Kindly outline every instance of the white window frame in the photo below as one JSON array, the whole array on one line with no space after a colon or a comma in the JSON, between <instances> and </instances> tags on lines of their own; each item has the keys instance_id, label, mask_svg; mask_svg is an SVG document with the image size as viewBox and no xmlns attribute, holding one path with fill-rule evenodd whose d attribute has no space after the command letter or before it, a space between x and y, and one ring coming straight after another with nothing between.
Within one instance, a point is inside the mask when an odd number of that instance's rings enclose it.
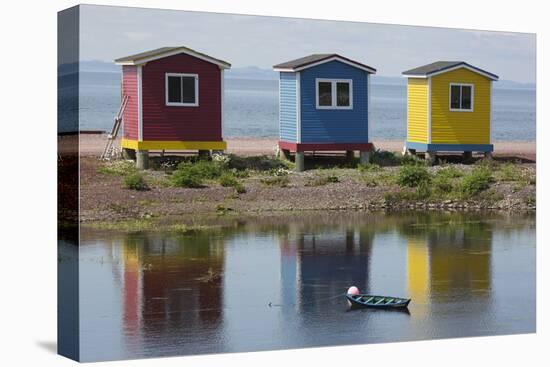
<instances>
[{"instance_id":1,"label":"white window frame","mask_svg":"<svg viewBox=\"0 0 550 367\"><path fill-rule=\"evenodd\" d=\"M449 111L458 112L473 112L474 110L474 84L468 83L450 83L449 86ZM451 105L451 91L453 86L460 86L458 87L466 86L471 87L471 105L470 109L456 108L452 108ZM462 105L462 88L460 88L460 95L459 103L461 107Z\"/></svg>"},{"instance_id":2,"label":"white window frame","mask_svg":"<svg viewBox=\"0 0 550 367\"><path fill-rule=\"evenodd\" d=\"M341 79L319 78L315 78L315 86L316 94L315 92L316 104L316 109L341 110L353 110L353 79ZM319 82L331 82L331 98L332 96L331 106L323 106L319 105ZM349 99L350 103L349 106L337 106L337 83L349 83Z\"/></svg>"},{"instance_id":3,"label":"white window frame","mask_svg":"<svg viewBox=\"0 0 550 367\"><path fill-rule=\"evenodd\" d=\"M165 100L166 106L192 107L196 107L199 106L199 78L198 74L178 73L165 73ZM168 81L169 77L193 77L195 82L195 102L193 103L173 102L169 102L168 89ZM183 86L181 89L183 94ZM183 95L182 98L183 101Z\"/></svg>"}]
</instances>

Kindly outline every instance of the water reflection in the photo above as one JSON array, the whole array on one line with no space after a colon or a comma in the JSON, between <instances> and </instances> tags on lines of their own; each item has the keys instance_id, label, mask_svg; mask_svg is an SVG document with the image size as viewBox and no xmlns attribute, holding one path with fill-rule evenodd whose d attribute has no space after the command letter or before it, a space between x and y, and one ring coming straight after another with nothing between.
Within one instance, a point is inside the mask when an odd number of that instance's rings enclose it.
<instances>
[{"instance_id":1,"label":"water reflection","mask_svg":"<svg viewBox=\"0 0 550 367\"><path fill-rule=\"evenodd\" d=\"M328 345L527 332L534 331L534 218L529 216L517 217L478 217L455 214L415 214L401 215L333 214L308 216L241 220L232 226L188 234L163 233L113 234L83 231L81 253L81 291L83 302L81 317L82 354L85 360L256 350ZM345 298L339 297L352 284L367 292L411 297L410 316L386 312L346 312ZM533 305L526 308L507 304L510 291Z\"/></svg>"}]
</instances>

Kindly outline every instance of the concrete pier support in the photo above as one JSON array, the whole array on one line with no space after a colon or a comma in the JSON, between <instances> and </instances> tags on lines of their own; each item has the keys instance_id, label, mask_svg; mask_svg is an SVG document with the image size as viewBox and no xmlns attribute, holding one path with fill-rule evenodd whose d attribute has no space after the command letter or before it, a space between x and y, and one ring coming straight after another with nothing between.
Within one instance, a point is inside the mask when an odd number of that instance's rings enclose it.
<instances>
[{"instance_id":1,"label":"concrete pier support","mask_svg":"<svg viewBox=\"0 0 550 367\"><path fill-rule=\"evenodd\" d=\"M433 165L435 162L436 158L436 154L433 152L426 152L425 154L425 158L426 162L430 165Z\"/></svg>"},{"instance_id":2,"label":"concrete pier support","mask_svg":"<svg viewBox=\"0 0 550 367\"><path fill-rule=\"evenodd\" d=\"M485 152L484 154L484 158L486 159L490 159L489 160L493 158L493 153L491 152Z\"/></svg>"},{"instance_id":3,"label":"concrete pier support","mask_svg":"<svg viewBox=\"0 0 550 367\"><path fill-rule=\"evenodd\" d=\"M351 161L353 160L354 156L354 151L348 150L346 152L346 160Z\"/></svg>"},{"instance_id":4,"label":"concrete pier support","mask_svg":"<svg viewBox=\"0 0 550 367\"><path fill-rule=\"evenodd\" d=\"M360 151L360 164L366 164L370 163L371 157L371 152L369 151Z\"/></svg>"},{"instance_id":5,"label":"concrete pier support","mask_svg":"<svg viewBox=\"0 0 550 367\"><path fill-rule=\"evenodd\" d=\"M463 155L463 159L464 161L468 161L472 159L472 152L470 151L464 151Z\"/></svg>"},{"instance_id":6,"label":"concrete pier support","mask_svg":"<svg viewBox=\"0 0 550 367\"><path fill-rule=\"evenodd\" d=\"M198 153L200 159L207 159L211 157L211 153L210 150L199 150Z\"/></svg>"},{"instance_id":7,"label":"concrete pier support","mask_svg":"<svg viewBox=\"0 0 550 367\"><path fill-rule=\"evenodd\" d=\"M149 154L148 150L137 150L136 155L136 168L140 170L145 170L149 168Z\"/></svg>"},{"instance_id":8,"label":"concrete pier support","mask_svg":"<svg viewBox=\"0 0 550 367\"><path fill-rule=\"evenodd\" d=\"M305 163L304 156L304 152L296 152L295 157L295 171L297 172L301 172L305 170Z\"/></svg>"}]
</instances>

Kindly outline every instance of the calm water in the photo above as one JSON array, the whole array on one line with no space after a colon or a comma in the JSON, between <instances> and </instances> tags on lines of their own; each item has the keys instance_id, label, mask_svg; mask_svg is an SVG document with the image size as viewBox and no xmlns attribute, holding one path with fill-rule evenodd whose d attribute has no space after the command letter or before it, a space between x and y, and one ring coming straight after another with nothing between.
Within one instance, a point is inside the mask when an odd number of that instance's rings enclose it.
<instances>
[{"instance_id":1,"label":"calm water","mask_svg":"<svg viewBox=\"0 0 550 367\"><path fill-rule=\"evenodd\" d=\"M235 79L227 78L225 84L226 90L224 108L225 117L224 136L229 137L251 136L256 137L278 137L278 82L274 80ZM494 89L494 119L493 140L514 140L535 141L536 101L534 89ZM120 74L103 72L82 72L80 94L80 120L83 129L91 129L110 130L114 116L119 108L120 98ZM375 139L387 139L404 140L406 136L406 84L380 84L373 82L372 94L373 122L372 132ZM70 84L70 77L59 84L62 89ZM68 125L63 120L61 125ZM64 118L62 112L59 118Z\"/></svg>"},{"instance_id":2,"label":"calm water","mask_svg":"<svg viewBox=\"0 0 550 367\"><path fill-rule=\"evenodd\" d=\"M391 342L440 338L522 333L535 332L535 216L515 216L405 213L401 215L320 213L293 217L231 220L228 227L186 235L170 233L117 234L83 230L80 253L81 337L81 354L84 361L222 352L234 352L363 343ZM365 310L349 311L342 293L351 285L357 285L363 292L412 297L408 312Z\"/></svg>"}]
</instances>

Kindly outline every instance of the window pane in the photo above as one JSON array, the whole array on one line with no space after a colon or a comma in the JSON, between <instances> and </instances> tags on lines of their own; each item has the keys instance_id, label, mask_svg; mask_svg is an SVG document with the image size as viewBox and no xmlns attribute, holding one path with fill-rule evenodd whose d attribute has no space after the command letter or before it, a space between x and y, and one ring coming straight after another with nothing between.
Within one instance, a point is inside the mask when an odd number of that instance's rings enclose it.
<instances>
[{"instance_id":1,"label":"window pane","mask_svg":"<svg viewBox=\"0 0 550 367\"><path fill-rule=\"evenodd\" d=\"M337 82L337 106L350 106L350 84L346 82Z\"/></svg>"},{"instance_id":2,"label":"window pane","mask_svg":"<svg viewBox=\"0 0 550 367\"><path fill-rule=\"evenodd\" d=\"M183 93L183 103L195 103L195 78L193 77L182 77Z\"/></svg>"},{"instance_id":3,"label":"window pane","mask_svg":"<svg viewBox=\"0 0 550 367\"><path fill-rule=\"evenodd\" d=\"M451 109L460 109L460 86L451 86Z\"/></svg>"},{"instance_id":4,"label":"window pane","mask_svg":"<svg viewBox=\"0 0 550 367\"><path fill-rule=\"evenodd\" d=\"M331 106L332 104L332 83L330 82L319 82L318 84L319 98L318 104L321 106Z\"/></svg>"},{"instance_id":5,"label":"window pane","mask_svg":"<svg viewBox=\"0 0 550 367\"><path fill-rule=\"evenodd\" d=\"M168 79L168 102L175 103L181 103L181 86L180 77L174 76L169 76Z\"/></svg>"},{"instance_id":6,"label":"window pane","mask_svg":"<svg viewBox=\"0 0 550 367\"><path fill-rule=\"evenodd\" d=\"M462 86L462 104L461 108L464 109L471 109L471 93L472 91L470 86Z\"/></svg>"}]
</instances>

